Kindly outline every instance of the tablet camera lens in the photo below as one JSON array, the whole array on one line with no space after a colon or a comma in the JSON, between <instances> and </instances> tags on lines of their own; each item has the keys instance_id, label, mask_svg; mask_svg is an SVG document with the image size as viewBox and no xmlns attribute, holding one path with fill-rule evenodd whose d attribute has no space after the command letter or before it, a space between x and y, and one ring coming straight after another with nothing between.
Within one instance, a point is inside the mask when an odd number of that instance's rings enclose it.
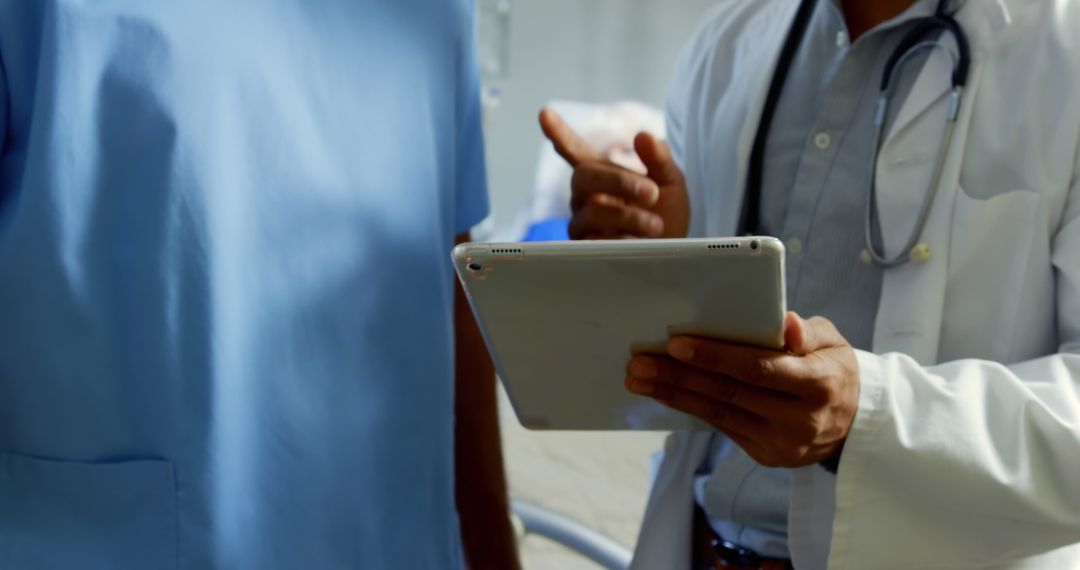
<instances>
[{"instance_id":1,"label":"tablet camera lens","mask_svg":"<svg viewBox=\"0 0 1080 570\"><path fill-rule=\"evenodd\" d=\"M754 240L750 242L750 249L755 250L759 249L759 242L756 240Z\"/></svg>"},{"instance_id":2,"label":"tablet camera lens","mask_svg":"<svg viewBox=\"0 0 1080 570\"><path fill-rule=\"evenodd\" d=\"M481 264L475 263L471 263L468 266L469 271L478 272L483 268Z\"/></svg>"}]
</instances>

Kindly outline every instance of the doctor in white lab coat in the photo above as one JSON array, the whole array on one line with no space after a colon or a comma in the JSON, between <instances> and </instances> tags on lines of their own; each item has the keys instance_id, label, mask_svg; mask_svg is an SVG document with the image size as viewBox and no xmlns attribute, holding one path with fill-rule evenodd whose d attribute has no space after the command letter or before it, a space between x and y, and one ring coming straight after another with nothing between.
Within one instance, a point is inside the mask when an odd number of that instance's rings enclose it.
<instances>
[{"instance_id":1,"label":"doctor in white lab coat","mask_svg":"<svg viewBox=\"0 0 1080 570\"><path fill-rule=\"evenodd\" d=\"M969 0L957 4L956 18L970 39L973 60L965 98L921 241L929 249L914 262L885 270L871 351L852 350L829 322L789 316L788 353L768 355L700 339L674 339L669 346L672 361L715 376L715 386L664 394L663 402L706 418L764 465L794 467L788 529L791 558L798 569L939 568L1080 568L1080 2L1069 0ZM668 146L644 134L635 142L650 176L638 178L601 161L550 112L541 113L541 125L560 151L576 168L573 236L721 236L736 233L751 151L772 73L799 2L795 0L722 1L692 39L680 59L668 101ZM950 68L948 58L928 58L888 130L877 162L877 212L886 253L897 254L912 230L939 148ZM709 433L672 434L647 509L633 567L641 569L689 568L693 472L707 453ZM795 395L802 408L745 413L762 385L793 392L810 385L814 394ZM839 458L835 476L817 462Z\"/></svg>"}]
</instances>

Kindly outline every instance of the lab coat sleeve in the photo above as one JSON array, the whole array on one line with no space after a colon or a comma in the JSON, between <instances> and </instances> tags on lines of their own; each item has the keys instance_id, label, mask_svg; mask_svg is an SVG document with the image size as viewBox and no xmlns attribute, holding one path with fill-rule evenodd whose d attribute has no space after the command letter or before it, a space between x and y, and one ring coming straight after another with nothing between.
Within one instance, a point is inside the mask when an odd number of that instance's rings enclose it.
<instances>
[{"instance_id":1,"label":"lab coat sleeve","mask_svg":"<svg viewBox=\"0 0 1080 570\"><path fill-rule=\"evenodd\" d=\"M685 128L686 102L685 91L681 83L675 82L669 90L665 102L665 118L666 140L673 158L680 169L685 169L685 150L686 146L685 137ZM681 69L674 75L678 77L686 76ZM686 65L680 61L680 68Z\"/></svg>"},{"instance_id":2,"label":"lab coat sleeve","mask_svg":"<svg viewBox=\"0 0 1080 570\"><path fill-rule=\"evenodd\" d=\"M684 48L676 63L673 79L668 89L665 100L665 141L668 145L674 161L682 171L688 184L686 189L691 203L691 222L689 230L689 237L704 237L704 212L706 211L701 194L702 189L692 182L697 178L690 170L695 160L686 153L700 146L688 140L692 130L687 127L690 114L690 106L695 97L695 74L701 58L700 37L703 32L699 29Z\"/></svg>"},{"instance_id":3,"label":"lab coat sleeve","mask_svg":"<svg viewBox=\"0 0 1080 570\"><path fill-rule=\"evenodd\" d=\"M455 163L453 167L455 172L453 193L454 223L454 234L459 235L468 231L483 220L489 214L489 203L485 163L485 153L482 124L481 83L475 45L475 0L457 0L462 4L460 12L462 17L459 27L460 33L457 48L458 74L457 80L458 84L456 103L457 137L454 151Z\"/></svg>"},{"instance_id":4,"label":"lab coat sleeve","mask_svg":"<svg viewBox=\"0 0 1080 570\"><path fill-rule=\"evenodd\" d=\"M1052 240L1060 346L1058 354L1010 365L972 359L925 367L903 354L857 354L862 376L859 409L843 454L836 483L836 512L829 568L893 568L900 559L911 568L973 567L1036 555L1080 542L1080 173L1078 169L1058 231Z\"/></svg>"}]
</instances>

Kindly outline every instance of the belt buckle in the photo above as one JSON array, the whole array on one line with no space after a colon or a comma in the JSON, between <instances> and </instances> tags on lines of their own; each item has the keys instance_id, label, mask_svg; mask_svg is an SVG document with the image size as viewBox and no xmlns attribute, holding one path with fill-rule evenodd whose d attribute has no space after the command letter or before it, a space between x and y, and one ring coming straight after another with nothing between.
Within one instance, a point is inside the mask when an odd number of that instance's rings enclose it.
<instances>
[{"instance_id":1,"label":"belt buckle","mask_svg":"<svg viewBox=\"0 0 1080 570\"><path fill-rule=\"evenodd\" d=\"M713 550L717 558L723 565L759 568L763 562L762 556L752 550L742 547L729 541L714 538L711 542Z\"/></svg>"}]
</instances>

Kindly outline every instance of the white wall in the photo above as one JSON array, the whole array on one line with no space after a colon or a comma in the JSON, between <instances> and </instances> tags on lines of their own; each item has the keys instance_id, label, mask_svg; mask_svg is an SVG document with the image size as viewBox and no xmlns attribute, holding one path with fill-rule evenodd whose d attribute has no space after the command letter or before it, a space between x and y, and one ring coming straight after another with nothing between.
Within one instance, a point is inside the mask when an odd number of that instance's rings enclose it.
<instances>
[{"instance_id":1,"label":"white wall","mask_svg":"<svg viewBox=\"0 0 1080 570\"><path fill-rule=\"evenodd\" d=\"M486 124L488 168L495 225L503 225L511 222L531 190L541 135L535 119L540 107L552 98L597 102L634 99L661 107L675 59L702 15L716 0L511 0L507 42L507 77L498 82L502 92L498 107L487 111Z\"/></svg>"}]
</instances>

